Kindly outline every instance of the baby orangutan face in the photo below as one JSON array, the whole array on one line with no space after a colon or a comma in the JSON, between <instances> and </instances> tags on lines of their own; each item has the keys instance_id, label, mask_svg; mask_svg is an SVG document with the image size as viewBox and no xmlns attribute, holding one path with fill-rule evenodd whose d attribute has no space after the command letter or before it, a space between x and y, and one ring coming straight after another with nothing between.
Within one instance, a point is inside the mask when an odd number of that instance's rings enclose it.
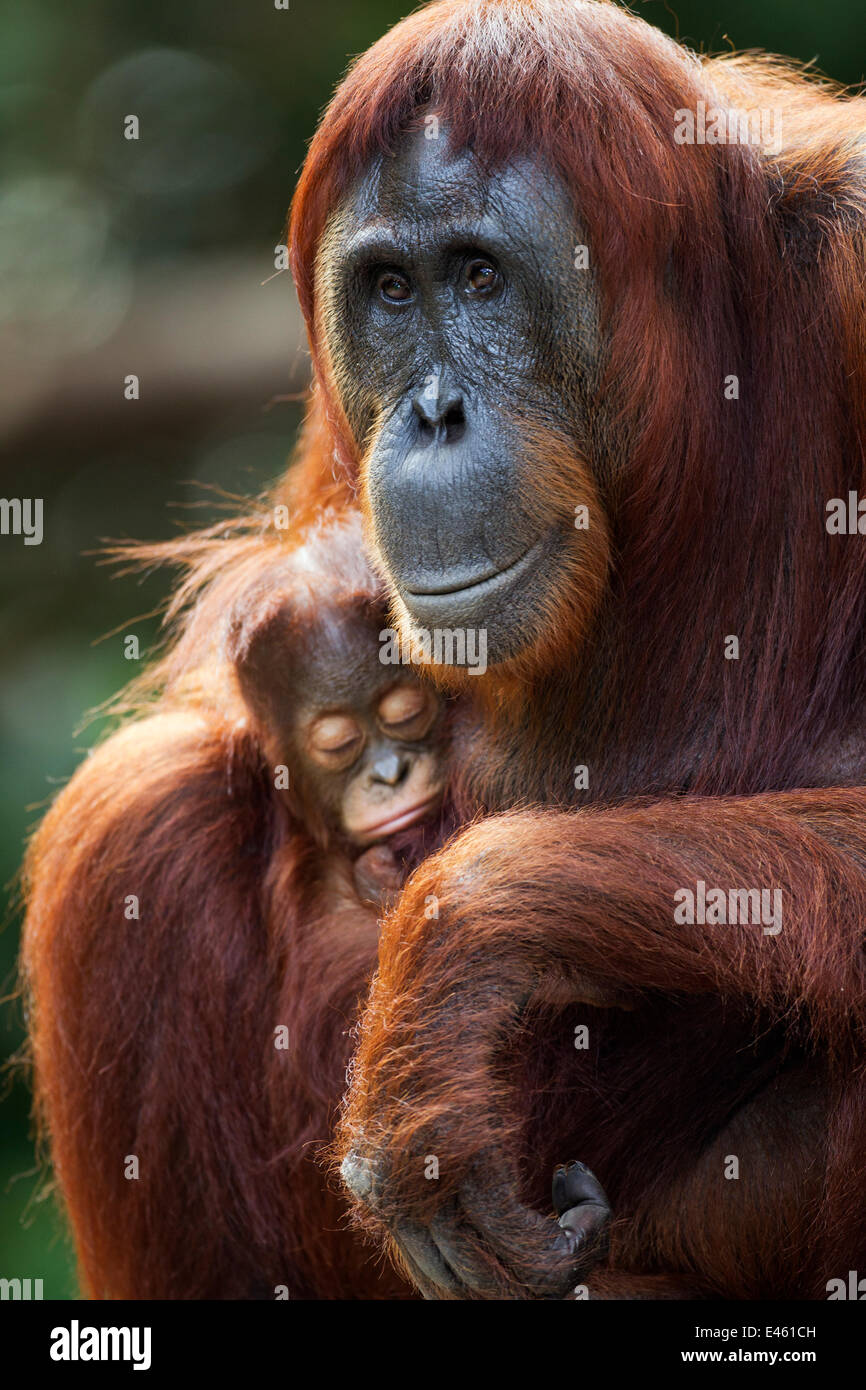
<instances>
[{"instance_id":1,"label":"baby orangutan face","mask_svg":"<svg viewBox=\"0 0 866 1390\"><path fill-rule=\"evenodd\" d=\"M291 801L313 833L318 824L329 840L336 832L358 847L372 846L435 816L443 799L446 763L443 703L433 688L421 683L406 667L381 664L379 657L383 613L375 606L323 607L316 624L300 620L289 603L271 612L255 625L236 664L243 692L261 727L266 758L273 765L284 764L289 768Z\"/></svg>"},{"instance_id":2,"label":"baby orangutan face","mask_svg":"<svg viewBox=\"0 0 866 1390\"><path fill-rule=\"evenodd\" d=\"M357 669L357 687L350 704L336 704L327 689L322 690L323 702L304 709L299 726L298 750L303 779L327 819L360 847L374 844L431 817L438 809L443 795L443 761L441 756L440 703L433 690L402 674L394 681L394 668L372 668L367 662L367 669Z\"/></svg>"}]
</instances>

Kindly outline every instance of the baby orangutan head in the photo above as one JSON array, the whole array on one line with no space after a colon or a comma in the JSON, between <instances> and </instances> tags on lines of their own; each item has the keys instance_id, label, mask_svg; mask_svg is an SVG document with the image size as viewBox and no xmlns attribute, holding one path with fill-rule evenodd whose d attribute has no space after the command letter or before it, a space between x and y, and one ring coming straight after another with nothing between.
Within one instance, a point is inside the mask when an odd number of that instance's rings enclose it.
<instances>
[{"instance_id":1,"label":"baby orangutan head","mask_svg":"<svg viewBox=\"0 0 866 1390\"><path fill-rule=\"evenodd\" d=\"M385 606L377 583L361 556L359 535L354 533L356 570L339 563L346 542L338 530L331 535L332 546L312 568L309 545L292 556L271 584L261 587L234 622L230 648L244 701L256 719L267 762L289 770L289 806L315 837L329 843L335 836L358 848L372 846L434 817L442 804L445 777L443 702L434 689L418 679L407 667L381 663L379 634L386 626Z\"/></svg>"}]
</instances>

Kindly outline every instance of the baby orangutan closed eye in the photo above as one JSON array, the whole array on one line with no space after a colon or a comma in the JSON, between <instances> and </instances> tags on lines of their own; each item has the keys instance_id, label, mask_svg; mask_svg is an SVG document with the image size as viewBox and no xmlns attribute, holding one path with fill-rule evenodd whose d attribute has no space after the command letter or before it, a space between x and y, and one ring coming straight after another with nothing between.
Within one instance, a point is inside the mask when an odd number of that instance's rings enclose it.
<instances>
[{"instance_id":1,"label":"baby orangutan closed eye","mask_svg":"<svg viewBox=\"0 0 866 1390\"><path fill-rule=\"evenodd\" d=\"M379 634L387 624L385 603L377 582L364 560L355 526L315 536L257 584L254 593L243 600L232 626L230 649L243 698L255 720L264 754L291 815L300 821L326 856L320 871L321 885L338 898L353 890L361 900L379 907L401 888L407 874L435 845L437 827L441 831L445 776L445 709L440 696L405 667L381 664ZM331 538L327 564L318 558L324 535ZM347 884L347 865L352 860L354 869ZM335 558L334 536L341 538Z\"/></svg>"}]
</instances>

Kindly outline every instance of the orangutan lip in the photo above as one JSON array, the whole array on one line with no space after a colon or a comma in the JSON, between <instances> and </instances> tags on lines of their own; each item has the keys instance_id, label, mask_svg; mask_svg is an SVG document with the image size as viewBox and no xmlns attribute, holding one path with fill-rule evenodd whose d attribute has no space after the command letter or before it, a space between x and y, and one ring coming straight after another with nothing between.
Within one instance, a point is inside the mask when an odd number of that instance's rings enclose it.
<instances>
[{"instance_id":1,"label":"orangutan lip","mask_svg":"<svg viewBox=\"0 0 866 1390\"><path fill-rule=\"evenodd\" d=\"M437 806L441 798L438 794L419 803L396 816L375 824L364 827L361 833L365 839L386 837L413 825L423 818L426 814Z\"/></svg>"},{"instance_id":2,"label":"orangutan lip","mask_svg":"<svg viewBox=\"0 0 866 1390\"><path fill-rule=\"evenodd\" d=\"M444 586L410 589L405 589L406 595L412 598L419 598L461 595L486 585L495 586L500 581L516 577L533 563L544 543L543 538L537 541L506 567L483 574L467 583L463 583L453 586Z\"/></svg>"}]
</instances>

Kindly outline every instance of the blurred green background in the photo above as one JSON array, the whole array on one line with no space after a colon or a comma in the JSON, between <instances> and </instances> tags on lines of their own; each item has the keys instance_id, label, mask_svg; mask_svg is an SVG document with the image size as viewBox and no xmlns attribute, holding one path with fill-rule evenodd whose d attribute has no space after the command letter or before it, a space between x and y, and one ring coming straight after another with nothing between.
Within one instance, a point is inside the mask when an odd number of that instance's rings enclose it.
<instances>
[{"instance_id":1,"label":"blurred green background","mask_svg":"<svg viewBox=\"0 0 866 1390\"><path fill-rule=\"evenodd\" d=\"M22 1010L13 998L18 922L16 876L25 837L45 804L101 732L98 720L79 731L84 716L135 674L123 656L123 635L138 633L143 658L157 635L156 610L166 593L167 576L116 580L88 554L108 538L161 538L215 518L224 495L258 493L281 471L297 428L308 363L288 274L269 279L297 169L319 113L349 59L410 8L403 0L292 0L286 12L267 0L80 0L70 6L0 2L0 496L45 498L45 537L42 546L25 547L19 537L0 537L2 680L0 684L0 881L9 889L0 961L7 1002L0 1027L0 1054L12 1060L23 1039ZM841 82L860 83L866 74L866 19L860 0L648 0L634 9L700 51L762 47L810 61ZM26 1067L11 1063L0 1102L0 1277L43 1278L45 1298L77 1296L69 1243L32 1148ZM121 138L123 117L138 114L142 138L136 143ZM124 400L123 378L133 372L141 378L140 400Z\"/></svg>"}]
</instances>

